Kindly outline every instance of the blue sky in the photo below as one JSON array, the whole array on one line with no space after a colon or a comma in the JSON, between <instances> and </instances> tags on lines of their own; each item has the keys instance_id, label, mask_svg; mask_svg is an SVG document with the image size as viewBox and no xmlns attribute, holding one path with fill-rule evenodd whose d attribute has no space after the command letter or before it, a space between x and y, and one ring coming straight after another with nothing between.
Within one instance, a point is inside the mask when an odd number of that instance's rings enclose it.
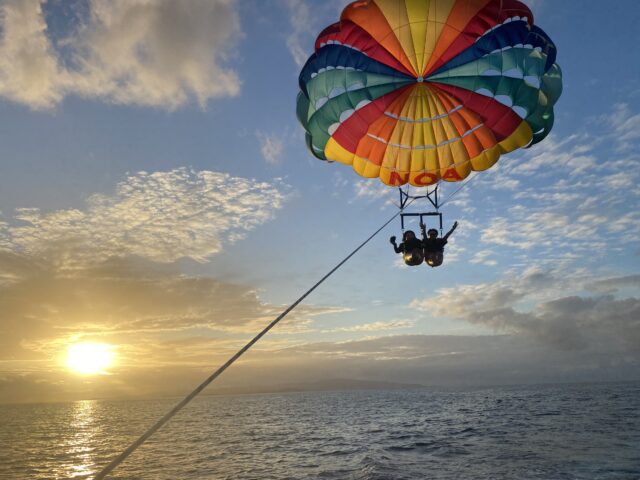
<instances>
[{"instance_id":1,"label":"blue sky","mask_svg":"<svg viewBox=\"0 0 640 480\"><path fill-rule=\"evenodd\" d=\"M361 180L343 165L320 163L308 153L294 113L298 71L311 50L316 33L336 20L346 1L226 0L193 3L118 1L108 7L104 0L30 2L3 0L0 52L0 213L0 331L4 331L0 376L12 389L9 400L68 398L115 393L133 395L132 381L147 374L151 380L140 393L167 393L159 385L171 374L191 382L230 353L392 215L397 193L374 181ZM457 219L461 225L447 248L446 266L437 270L404 267L389 245L388 236L399 235L399 223L390 227L315 294L294 317L266 339L227 382L238 386L273 370L265 381L320 378L334 361L351 378L371 378L371 367L384 362L388 378L446 384L452 368L462 381L472 382L471 368L487 351L478 341L525 342L527 350L507 343L487 373L487 382L631 378L640 358L638 320L640 309L640 187L640 67L631 48L640 42L638 2L623 0L612 3L528 1L539 24L557 44L565 81L552 135L532 149L507 155L492 170L480 174L444 208L446 229ZM68 344L85 338L113 344L121 361L109 377L79 381L62 368L60 358ZM429 361L428 354L453 356L450 363L422 378L413 362ZM566 366L564 376L544 375L533 366L543 358L548 371L554 359ZM440 335L456 335L467 342L450 349ZM522 362L521 375L504 371L512 363ZM318 370L304 366L303 358L313 358ZM445 198L459 185L444 185Z\"/></svg>"}]
</instances>

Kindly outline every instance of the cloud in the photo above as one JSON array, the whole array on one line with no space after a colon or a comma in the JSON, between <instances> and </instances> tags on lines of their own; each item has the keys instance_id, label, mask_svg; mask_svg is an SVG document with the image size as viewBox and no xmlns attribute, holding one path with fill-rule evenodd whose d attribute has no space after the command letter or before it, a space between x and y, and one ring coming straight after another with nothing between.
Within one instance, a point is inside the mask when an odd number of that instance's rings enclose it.
<instances>
[{"instance_id":1,"label":"cloud","mask_svg":"<svg viewBox=\"0 0 640 480\"><path fill-rule=\"evenodd\" d=\"M324 331L327 332L374 332L401 329L415 327L415 322L406 320L395 320L385 322L381 321L364 324L356 325L349 327L343 327Z\"/></svg>"},{"instance_id":2,"label":"cloud","mask_svg":"<svg viewBox=\"0 0 640 480\"><path fill-rule=\"evenodd\" d=\"M136 173L119 183L113 195L92 195L84 209L69 209L46 213L36 209L19 209L15 218L20 224L0 228L0 245L9 246L11 250L53 259L49 252L56 255L54 260L71 265L133 255L159 262L173 262L185 256L202 263L221 251L225 244L231 244L243 238L250 231L270 220L286 199L288 187L277 180L273 183L259 182L210 171L194 171L183 167L168 172Z\"/></svg>"},{"instance_id":3,"label":"cloud","mask_svg":"<svg viewBox=\"0 0 640 480\"><path fill-rule=\"evenodd\" d=\"M472 285L460 285L454 288L439 289L434 297L423 300L414 300L410 306L421 311L462 320L477 325L483 325L496 331L533 337L544 343L560 349L586 350L614 356L627 355L640 360L640 324L637 320L640 316L640 299L634 297L621 299L608 295L589 297L569 294L573 290L579 290L581 285L594 284L579 277L567 277L564 273L535 269L529 269L517 274L513 274L497 282ZM610 281L614 286L636 281L632 277Z\"/></svg>"},{"instance_id":4,"label":"cloud","mask_svg":"<svg viewBox=\"0 0 640 480\"><path fill-rule=\"evenodd\" d=\"M601 152L605 138L615 142L614 126L607 124L602 136L595 138L583 133L572 134L560 139L552 135L542 143L500 162L496 175L479 176L477 185L492 186L495 177L497 182L516 180L522 184L514 193L500 193L487 195L482 199L488 214L480 236L482 242L492 249L496 245L508 248L512 258L519 262L528 261L534 257L540 262L574 261L578 259L589 262L599 261L613 251L619 251L636 242L640 229L640 214L629 208L640 195L638 187L639 173L631 167L639 161L632 152L611 154L608 143L606 152ZM490 209L493 204L508 205L507 209ZM513 250L520 250L520 256L514 255Z\"/></svg>"},{"instance_id":5,"label":"cloud","mask_svg":"<svg viewBox=\"0 0 640 480\"><path fill-rule=\"evenodd\" d=\"M287 46L295 62L299 67L303 66L312 51L303 44L308 43L309 37L311 30L308 26L311 22L312 16L311 12L312 4L299 0L286 0L286 4L290 12L290 21L293 31L287 38Z\"/></svg>"},{"instance_id":6,"label":"cloud","mask_svg":"<svg viewBox=\"0 0 640 480\"><path fill-rule=\"evenodd\" d=\"M314 381L335 378L401 382L440 386L537 383L559 381L583 381L625 379L638 379L637 369L640 359L615 353L611 355L595 355L591 352L574 350L560 350L543 345L528 338L511 335L458 336L395 335L344 342L311 343L252 354L240 368L231 373L229 384L240 386L250 384L256 385ZM260 376L251 371L260 365Z\"/></svg>"},{"instance_id":7,"label":"cloud","mask_svg":"<svg viewBox=\"0 0 640 480\"><path fill-rule=\"evenodd\" d=\"M635 275L631 275L620 277L615 277L597 281L587 284L586 288L591 291L603 293L614 293L622 289L631 288L640 289L640 275Z\"/></svg>"},{"instance_id":8,"label":"cloud","mask_svg":"<svg viewBox=\"0 0 640 480\"><path fill-rule=\"evenodd\" d=\"M262 301L256 288L215 278L185 275L175 261L185 256L203 262L273 217L286 201L288 187L279 181L268 183L240 178L221 173L183 168L165 172L131 174L116 186L115 193L90 196L85 208L43 212L33 209L21 209L13 220L0 223L0 361L6 374L0 381L10 388L30 392L38 397L21 397L19 391L0 395L0 399L22 398L30 401L144 394L151 392L178 393L175 388L165 389L167 377L182 376L176 385L184 386L208 365L224 362L287 307ZM79 385L64 368L63 357L66 346L78 341L97 341L115 345L119 361L109 376L93 386ZM290 314L256 349L284 348L302 335L312 332L316 316L343 313L346 308L303 304Z\"/></svg>"},{"instance_id":9,"label":"cloud","mask_svg":"<svg viewBox=\"0 0 640 480\"><path fill-rule=\"evenodd\" d=\"M61 356L68 345L77 341L98 341L115 345L120 359L114 375L126 369L155 369L167 366L191 368L225 360L284 310L285 306L261 302L254 288L213 278L186 276L169 267L131 258L118 258L72 271L62 271L42 257L0 252L0 271L11 271L12 281L0 283L0 359L4 371L15 373L33 372L50 377L64 373ZM317 316L344 312L344 308L306 304L299 306L258 348L281 348L297 335L310 331L310 325Z\"/></svg>"},{"instance_id":10,"label":"cloud","mask_svg":"<svg viewBox=\"0 0 640 480\"><path fill-rule=\"evenodd\" d=\"M568 215L545 211L537 211L530 209L520 211L512 208L510 217L495 216L491 222L482 232L480 237L482 242L493 245L501 245L523 250L530 250L536 248L542 250L582 251L603 252L608 245L603 236L597 234L606 228L607 217L596 215L583 215L573 219Z\"/></svg>"},{"instance_id":11,"label":"cloud","mask_svg":"<svg viewBox=\"0 0 640 480\"><path fill-rule=\"evenodd\" d=\"M89 0L87 11L77 6L73 10L77 17L74 28L67 26L68 36L55 39L45 17L66 18L59 4L34 1L6 0L0 8L3 35L0 41L0 95L36 109L51 108L69 94L121 104L132 104L170 109L175 109L194 98L203 108L210 99L237 95L240 90L240 81L235 71L226 65L234 53L234 46L242 34L234 0L179 2L168 0ZM46 17L43 12L46 6L49 10Z\"/></svg>"},{"instance_id":12,"label":"cloud","mask_svg":"<svg viewBox=\"0 0 640 480\"><path fill-rule=\"evenodd\" d=\"M600 120L612 128L613 137L614 143L618 151L628 151L632 149L635 142L640 141L640 113L634 113L628 104L624 103L619 103L615 105L612 113L601 117Z\"/></svg>"},{"instance_id":13,"label":"cloud","mask_svg":"<svg viewBox=\"0 0 640 480\"><path fill-rule=\"evenodd\" d=\"M427 311L438 316L464 318L471 312L476 311L493 310L515 305L526 297L536 295L541 298L560 287L561 282L553 273L536 268L531 268L513 275L505 279L490 283L468 284L438 289L435 296L430 298L413 300L410 306L420 311Z\"/></svg>"},{"instance_id":14,"label":"cloud","mask_svg":"<svg viewBox=\"0 0 640 480\"><path fill-rule=\"evenodd\" d=\"M380 209L384 209L390 205L400 205L397 190L389 187L376 179L367 178L367 179L358 177L354 172L347 171L346 174L351 176L350 180L353 184L353 191L356 195L350 201L361 200L370 203L380 203Z\"/></svg>"},{"instance_id":15,"label":"cloud","mask_svg":"<svg viewBox=\"0 0 640 480\"><path fill-rule=\"evenodd\" d=\"M276 391L280 388L314 388L321 383L338 384L343 388L365 381L399 382L437 386L467 386L562 382L638 380L638 359L616 354L609 355L577 350L560 350L547 347L526 338L510 335L462 336L398 335L335 343L309 343L283 348L265 348L251 351L215 382L207 392L245 392ZM190 391L219 365L217 356L209 365L164 365L160 368L138 368L132 365L87 387L86 382L75 381L62 374L46 375L36 372L0 375L0 402L71 400L82 398L114 398L165 395L182 395ZM183 349L196 347L205 351L215 351L217 344L190 339L167 343L163 348Z\"/></svg>"},{"instance_id":16,"label":"cloud","mask_svg":"<svg viewBox=\"0 0 640 480\"><path fill-rule=\"evenodd\" d=\"M542 9L545 4L545 0L523 0L523 4L524 3L530 8L531 8L534 14L538 11Z\"/></svg>"},{"instance_id":17,"label":"cloud","mask_svg":"<svg viewBox=\"0 0 640 480\"><path fill-rule=\"evenodd\" d=\"M314 2L306 0L282 0L289 12L292 31L288 36L286 42L288 48L296 64L300 67L304 65L309 57L313 52L315 39L320 32L327 25L320 24L325 18L329 18L328 22L333 22L338 21L340 12L346 5L343 0L332 0L320 2Z\"/></svg>"},{"instance_id":18,"label":"cloud","mask_svg":"<svg viewBox=\"0 0 640 480\"><path fill-rule=\"evenodd\" d=\"M470 261L470 263L474 264L478 264L490 266L494 266L497 265L497 261L490 258L492 256L496 254L490 250L482 250L477 252L476 252Z\"/></svg>"},{"instance_id":19,"label":"cloud","mask_svg":"<svg viewBox=\"0 0 640 480\"><path fill-rule=\"evenodd\" d=\"M261 131L257 131L256 135L260 143L261 154L268 164L277 165L281 163L284 150L285 141L282 136L274 133L270 134Z\"/></svg>"},{"instance_id":20,"label":"cloud","mask_svg":"<svg viewBox=\"0 0 640 480\"><path fill-rule=\"evenodd\" d=\"M481 230L480 240L490 248L501 246L520 251L524 254L517 259L529 262L533 259L538 263L554 264L560 261L572 261L580 258L582 264L600 262L608 255L621 250L636 243L640 232L640 213L633 211L628 212L620 211L610 213L604 205L588 205L588 198L583 197L583 205L576 199L567 200L567 204L555 206L516 204L499 214L488 219L486 227ZM630 194L626 197L630 200L634 195Z\"/></svg>"},{"instance_id":21,"label":"cloud","mask_svg":"<svg viewBox=\"0 0 640 480\"><path fill-rule=\"evenodd\" d=\"M593 167L597 164L597 158L593 152L595 140L591 138L585 133L570 135L561 139L553 134L532 149L525 152L521 161L509 170L508 174L522 174L529 175L534 174L538 177L558 177L558 170L568 171L574 174L584 172Z\"/></svg>"},{"instance_id":22,"label":"cloud","mask_svg":"<svg viewBox=\"0 0 640 480\"><path fill-rule=\"evenodd\" d=\"M481 176L479 183L489 186L496 184L519 182L521 187L516 190L514 199L530 199L552 206L565 206L571 202L582 201L590 194L610 191L611 187L631 189L637 184L637 173L631 166L637 164L638 158L631 147L640 137L634 133L640 115L635 114L627 104L617 104L607 113L587 119L581 131L561 137L553 133L547 139L529 149L517 151L501 161L490 176ZM595 126L599 136L593 136L586 132L593 130Z\"/></svg>"},{"instance_id":23,"label":"cloud","mask_svg":"<svg viewBox=\"0 0 640 480\"><path fill-rule=\"evenodd\" d=\"M378 202L384 199L384 203L380 206L382 207L396 203L399 203L398 193L396 189L390 188L375 179L365 179L357 177L354 172L346 172L351 175L352 175L353 187L356 198L370 202Z\"/></svg>"},{"instance_id":24,"label":"cloud","mask_svg":"<svg viewBox=\"0 0 640 480\"><path fill-rule=\"evenodd\" d=\"M2 20L2 39L0 45L0 94L15 101L25 103L35 108L47 107L60 101L62 96L58 84L65 77L61 71L51 45L46 36L46 28L40 2L34 1L6 0L0 8L0 20Z\"/></svg>"},{"instance_id":25,"label":"cloud","mask_svg":"<svg viewBox=\"0 0 640 480\"><path fill-rule=\"evenodd\" d=\"M182 168L166 172L132 174L121 181L111 195L100 194L90 197L85 208L44 212L34 209L21 209L11 222L0 222L0 360L7 375L0 383L39 396L30 400L62 399L135 394L137 381L146 386L139 392L162 391L162 380L154 386L139 379L146 373L157 381L163 369L182 372L225 360L280 313L286 306L262 302L253 287L207 277L193 277L179 272L176 260L186 257L203 262L271 218L286 200L288 187L280 182L259 182L215 172ZM108 379L89 393L65 372L62 356L68 345L81 339L115 344L120 361ZM293 311L259 348L281 348L297 336L311 331L315 316L344 312L344 307L304 305ZM17 398L18 391L0 397Z\"/></svg>"}]
</instances>

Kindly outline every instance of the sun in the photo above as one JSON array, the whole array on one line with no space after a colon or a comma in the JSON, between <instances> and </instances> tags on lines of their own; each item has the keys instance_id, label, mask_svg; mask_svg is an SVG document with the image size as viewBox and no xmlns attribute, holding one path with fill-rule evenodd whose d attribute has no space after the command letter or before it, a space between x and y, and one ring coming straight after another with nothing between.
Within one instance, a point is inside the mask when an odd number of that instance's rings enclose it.
<instances>
[{"instance_id":1,"label":"sun","mask_svg":"<svg viewBox=\"0 0 640 480\"><path fill-rule=\"evenodd\" d=\"M68 368L76 373L84 375L107 374L106 370L113 365L115 357L114 347L108 344L87 342L70 345L67 352L66 364Z\"/></svg>"}]
</instances>

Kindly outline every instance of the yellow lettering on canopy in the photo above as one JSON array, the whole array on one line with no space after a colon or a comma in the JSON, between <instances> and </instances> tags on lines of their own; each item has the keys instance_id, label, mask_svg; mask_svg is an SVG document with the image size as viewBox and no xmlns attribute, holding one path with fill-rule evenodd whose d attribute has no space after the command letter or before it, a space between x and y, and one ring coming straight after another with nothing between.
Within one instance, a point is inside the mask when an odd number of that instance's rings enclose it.
<instances>
[{"instance_id":1,"label":"yellow lettering on canopy","mask_svg":"<svg viewBox=\"0 0 640 480\"><path fill-rule=\"evenodd\" d=\"M450 168L446 170L442 176L443 179L448 181L455 180L461 180L462 178L458 173L455 168Z\"/></svg>"},{"instance_id":2,"label":"yellow lettering on canopy","mask_svg":"<svg viewBox=\"0 0 640 480\"><path fill-rule=\"evenodd\" d=\"M428 172L424 172L412 178L411 183L415 186L426 186L434 184L438 181L437 175Z\"/></svg>"},{"instance_id":3,"label":"yellow lettering on canopy","mask_svg":"<svg viewBox=\"0 0 640 480\"><path fill-rule=\"evenodd\" d=\"M402 174L398 172L394 171L392 171L388 180L388 182L384 182L390 185L397 186L403 185L407 183L409 178L409 172L404 173Z\"/></svg>"}]
</instances>

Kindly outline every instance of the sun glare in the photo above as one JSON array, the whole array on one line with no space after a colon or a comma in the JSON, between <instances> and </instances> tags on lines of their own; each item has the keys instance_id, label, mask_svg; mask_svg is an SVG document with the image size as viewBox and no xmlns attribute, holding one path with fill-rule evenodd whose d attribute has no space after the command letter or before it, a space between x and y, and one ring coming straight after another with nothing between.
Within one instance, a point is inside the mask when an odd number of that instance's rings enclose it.
<instances>
[{"instance_id":1,"label":"sun glare","mask_svg":"<svg viewBox=\"0 0 640 480\"><path fill-rule=\"evenodd\" d=\"M113 350L113 346L107 344L86 342L76 344L69 346L67 353L66 365L71 370L77 373L85 375L100 374L105 374L107 369L113 364L115 355Z\"/></svg>"}]
</instances>

